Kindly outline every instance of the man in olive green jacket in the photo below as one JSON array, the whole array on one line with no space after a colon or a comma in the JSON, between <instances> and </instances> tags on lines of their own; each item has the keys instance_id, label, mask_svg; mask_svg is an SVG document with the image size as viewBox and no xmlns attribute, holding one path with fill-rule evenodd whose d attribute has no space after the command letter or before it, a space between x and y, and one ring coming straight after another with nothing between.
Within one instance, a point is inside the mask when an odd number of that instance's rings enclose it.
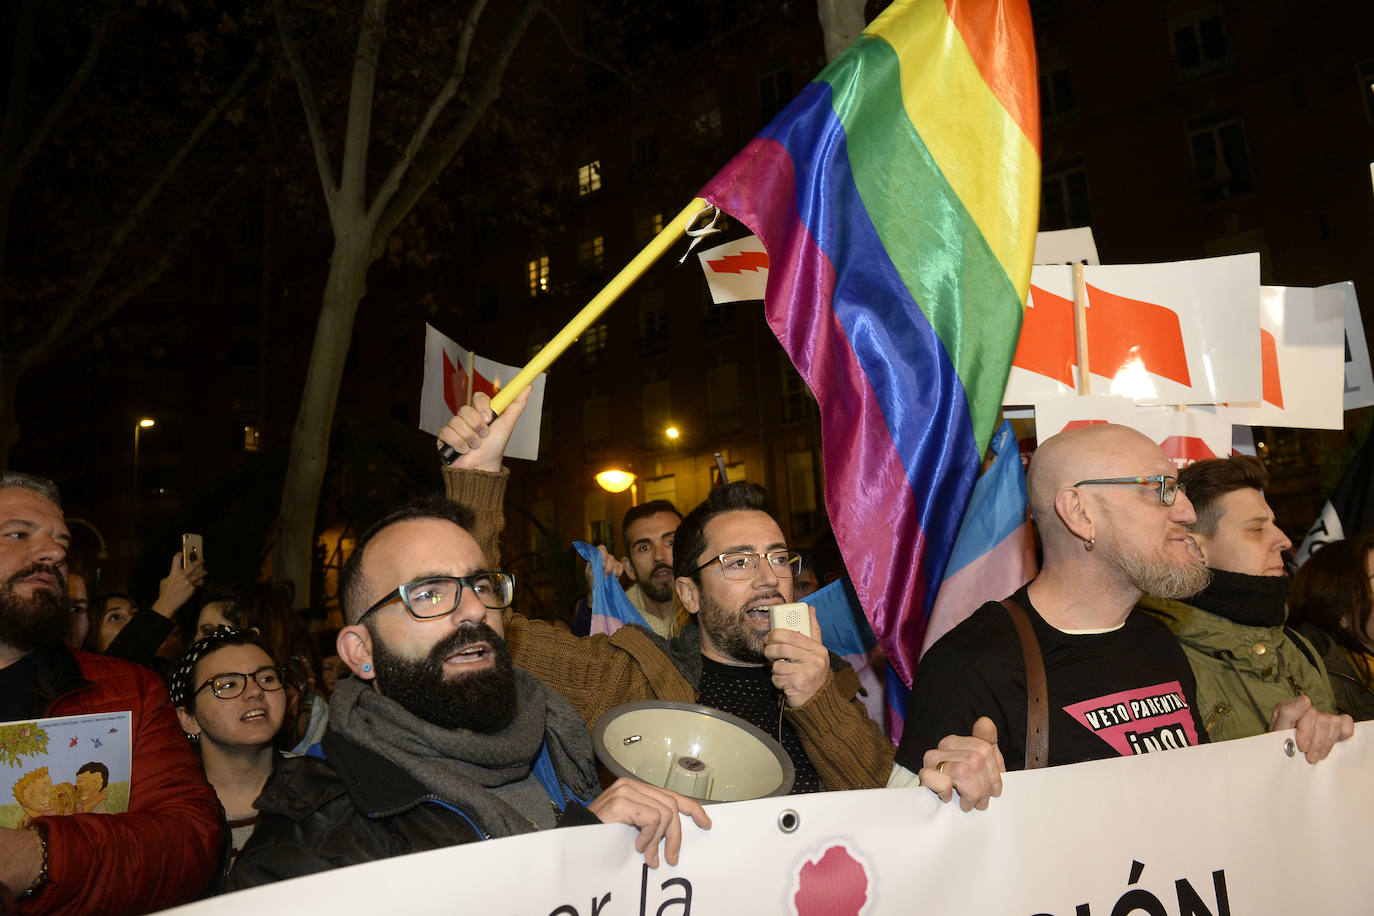
<instances>
[{"instance_id":1,"label":"man in olive green jacket","mask_svg":"<svg viewBox=\"0 0 1374 916\"><path fill-rule=\"evenodd\" d=\"M1183 646L1196 677L1199 712L1212 741L1239 738L1296 727L1298 744L1312 763L1324 758L1335 743L1354 734L1351 717L1337 714L1327 674L1319 654L1297 632L1286 626L1288 585L1282 553L1292 544L1275 523L1263 493L1268 476L1258 459L1248 456L1199 461L1180 471L1178 480L1194 505L1198 520L1188 528L1213 575L1209 586L1184 602L1145 595L1137 606L1164 622Z\"/></svg>"}]
</instances>

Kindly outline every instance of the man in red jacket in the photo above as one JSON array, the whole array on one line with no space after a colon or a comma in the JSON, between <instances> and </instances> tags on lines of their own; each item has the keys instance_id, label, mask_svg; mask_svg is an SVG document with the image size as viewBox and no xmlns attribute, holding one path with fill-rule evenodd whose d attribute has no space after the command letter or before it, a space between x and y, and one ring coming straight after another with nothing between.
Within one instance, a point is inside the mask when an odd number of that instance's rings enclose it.
<instances>
[{"instance_id":1,"label":"man in red jacket","mask_svg":"<svg viewBox=\"0 0 1374 916\"><path fill-rule=\"evenodd\" d=\"M153 672L133 664L67 648L62 641L67 626L66 553L70 541L55 485L43 479L15 472L0 472L0 723L103 712L131 711L132 761L128 812L118 814L80 814L40 817L25 829L0 828L0 885L19 901L19 913L145 913L189 901L208 886L221 851L220 808L174 718L165 688Z\"/></svg>"}]
</instances>

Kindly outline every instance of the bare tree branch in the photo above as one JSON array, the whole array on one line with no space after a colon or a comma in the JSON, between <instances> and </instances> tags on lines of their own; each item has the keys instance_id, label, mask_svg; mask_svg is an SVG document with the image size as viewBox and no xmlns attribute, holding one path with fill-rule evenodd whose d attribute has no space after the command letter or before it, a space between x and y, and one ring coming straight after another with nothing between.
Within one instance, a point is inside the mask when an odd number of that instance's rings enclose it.
<instances>
[{"instance_id":1,"label":"bare tree branch","mask_svg":"<svg viewBox=\"0 0 1374 916\"><path fill-rule=\"evenodd\" d=\"M637 85L630 75L615 68L609 64L597 58L587 54L575 46L566 32L557 16L550 9L544 8L540 11L551 24L567 51L575 57L606 71L629 84L638 92Z\"/></svg>"},{"instance_id":2,"label":"bare tree branch","mask_svg":"<svg viewBox=\"0 0 1374 916\"><path fill-rule=\"evenodd\" d=\"M276 0L275 11L280 42L296 83L327 208L332 217L338 192L338 187L326 144L327 140L322 127L319 109L308 74L295 43L289 36L284 16L284 0Z\"/></svg>"},{"instance_id":3,"label":"bare tree branch","mask_svg":"<svg viewBox=\"0 0 1374 916\"><path fill-rule=\"evenodd\" d=\"M448 78L431 103L422 120L412 135L405 149L379 188L376 196L368 211L369 226L375 227L377 220L397 190L437 119L455 94L465 76L472 43L479 21L489 0L476 0L462 28L453 66Z\"/></svg>"},{"instance_id":4,"label":"bare tree branch","mask_svg":"<svg viewBox=\"0 0 1374 916\"><path fill-rule=\"evenodd\" d=\"M41 353L50 352L72 321L77 307L89 299L117 253L203 135L222 117L224 112L240 93L262 59L259 51L243 68L234 82L202 118L183 143L166 162L131 210L111 233L108 242L93 259L72 293L49 319L46 332L33 345Z\"/></svg>"},{"instance_id":5,"label":"bare tree branch","mask_svg":"<svg viewBox=\"0 0 1374 916\"><path fill-rule=\"evenodd\" d=\"M112 294L101 308L89 313L85 319L67 331L53 346L53 351L65 346L93 331L163 276L176 260L182 246L193 230L204 224L218 203L240 180L242 173L236 173L233 178L223 184L210 199L203 204L196 219L192 220L161 248L161 253L155 262ZM26 371L47 356L52 350L40 352L36 347L27 349L20 357L20 371Z\"/></svg>"},{"instance_id":6,"label":"bare tree branch","mask_svg":"<svg viewBox=\"0 0 1374 916\"><path fill-rule=\"evenodd\" d=\"M21 12L15 34L10 72L9 89L3 124L0 128L0 277L5 273L9 217L18 184L24 172L45 140L50 136L56 124L67 110L94 67L114 11L107 12L97 23L82 61L62 91L27 139L21 136L24 97L27 93L29 68L37 22L38 2L27 2ZM4 305L0 303L0 327L7 321Z\"/></svg>"},{"instance_id":7,"label":"bare tree branch","mask_svg":"<svg viewBox=\"0 0 1374 916\"><path fill-rule=\"evenodd\" d=\"M385 20L387 0L367 0L363 13L352 72L340 183L341 202L349 215L366 214L366 184L368 152L370 141L373 102L383 26ZM341 228L336 222L336 232Z\"/></svg>"},{"instance_id":8,"label":"bare tree branch","mask_svg":"<svg viewBox=\"0 0 1374 916\"><path fill-rule=\"evenodd\" d=\"M387 241L396 228L443 171L500 93L501 82L512 55L541 5L542 0L524 0L520 12L509 30L480 87L460 119L449 131L440 144L410 169L402 185L377 220L368 257L371 262L384 254Z\"/></svg>"},{"instance_id":9,"label":"bare tree branch","mask_svg":"<svg viewBox=\"0 0 1374 916\"><path fill-rule=\"evenodd\" d=\"M59 96L48 109L44 118L32 133L12 165L7 168L5 176L6 181L16 183L68 108L96 65L114 11L108 11L97 23L82 61Z\"/></svg>"}]
</instances>

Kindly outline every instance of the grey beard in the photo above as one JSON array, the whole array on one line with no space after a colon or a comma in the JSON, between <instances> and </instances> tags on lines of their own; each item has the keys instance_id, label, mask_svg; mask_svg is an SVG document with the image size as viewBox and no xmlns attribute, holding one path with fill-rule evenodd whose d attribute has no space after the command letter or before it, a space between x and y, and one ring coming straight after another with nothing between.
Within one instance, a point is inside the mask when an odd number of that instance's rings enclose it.
<instances>
[{"instance_id":1,"label":"grey beard","mask_svg":"<svg viewBox=\"0 0 1374 916\"><path fill-rule=\"evenodd\" d=\"M1133 554L1116 552L1109 554L1109 562L1124 573L1134 585L1146 594L1168 599L1179 600L1191 597L1206 588L1211 579L1211 572L1201 558L1192 563L1178 564L1161 555L1146 557Z\"/></svg>"}]
</instances>

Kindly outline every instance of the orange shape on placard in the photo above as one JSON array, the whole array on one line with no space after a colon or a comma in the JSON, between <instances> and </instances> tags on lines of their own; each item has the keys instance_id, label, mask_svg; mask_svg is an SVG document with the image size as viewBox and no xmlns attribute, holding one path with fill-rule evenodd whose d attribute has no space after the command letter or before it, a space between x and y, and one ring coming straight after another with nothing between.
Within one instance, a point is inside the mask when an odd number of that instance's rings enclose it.
<instances>
[{"instance_id":1,"label":"orange shape on placard","mask_svg":"<svg viewBox=\"0 0 1374 916\"><path fill-rule=\"evenodd\" d=\"M442 353L443 363L443 382L442 389L445 403L452 414L456 414L460 406L467 404L467 375L450 360L448 353L445 349Z\"/></svg>"},{"instance_id":2,"label":"orange shape on placard","mask_svg":"<svg viewBox=\"0 0 1374 916\"><path fill-rule=\"evenodd\" d=\"M769 268L769 257L767 253L762 251L746 251L716 259L707 261L712 270L717 273L726 273L739 274L746 270L752 271Z\"/></svg>"},{"instance_id":3,"label":"orange shape on placard","mask_svg":"<svg viewBox=\"0 0 1374 916\"><path fill-rule=\"evenodd\" d=\"M1165 306L1121 296L1087 285L1089 307L1087 317L1088 348L1091 371L1099 376L1113 378L1130 363L1139 362L1148 372L1191 387L1187 356L1178 314Z\"/></svg>"},{"instance_id":4,"label":"orange shape on placard","mask_svg":"<svg viewBox=\"0 0 1374 916\"><path fill-rule=\"evenodd\" d=\"M1279 370L1276 341L1271 332L1260 328L1261 346L1263 400L1271 403L1282 409L1284 405Z\"/></svg>"},{"instance_id":5,"label":"orange shape on placard","mask_svg":"<svg viewBox=\"0 0 1374 916\"><path fill-rule=\"evenodd\" d=\"M1203 439L1195 436L1176 436L1167 437L1159 446L1172 461L1190 463L1196 461L1217 457Z\"/></svg>"},{"instance_id":6,"label":"orange shape on placard","mask_svg":"<svg viewBox=\"0 0 1374 916\"><path fill-rule=\"evenodd\" d=\"M1048 377L1070 388L1075 385L1072 370L1075 363L1072 301L1048 292L1032 284L1029 304L1025 311L1017 349L1013 358L1013 366Z\"/></svg>"}]
</instances>

